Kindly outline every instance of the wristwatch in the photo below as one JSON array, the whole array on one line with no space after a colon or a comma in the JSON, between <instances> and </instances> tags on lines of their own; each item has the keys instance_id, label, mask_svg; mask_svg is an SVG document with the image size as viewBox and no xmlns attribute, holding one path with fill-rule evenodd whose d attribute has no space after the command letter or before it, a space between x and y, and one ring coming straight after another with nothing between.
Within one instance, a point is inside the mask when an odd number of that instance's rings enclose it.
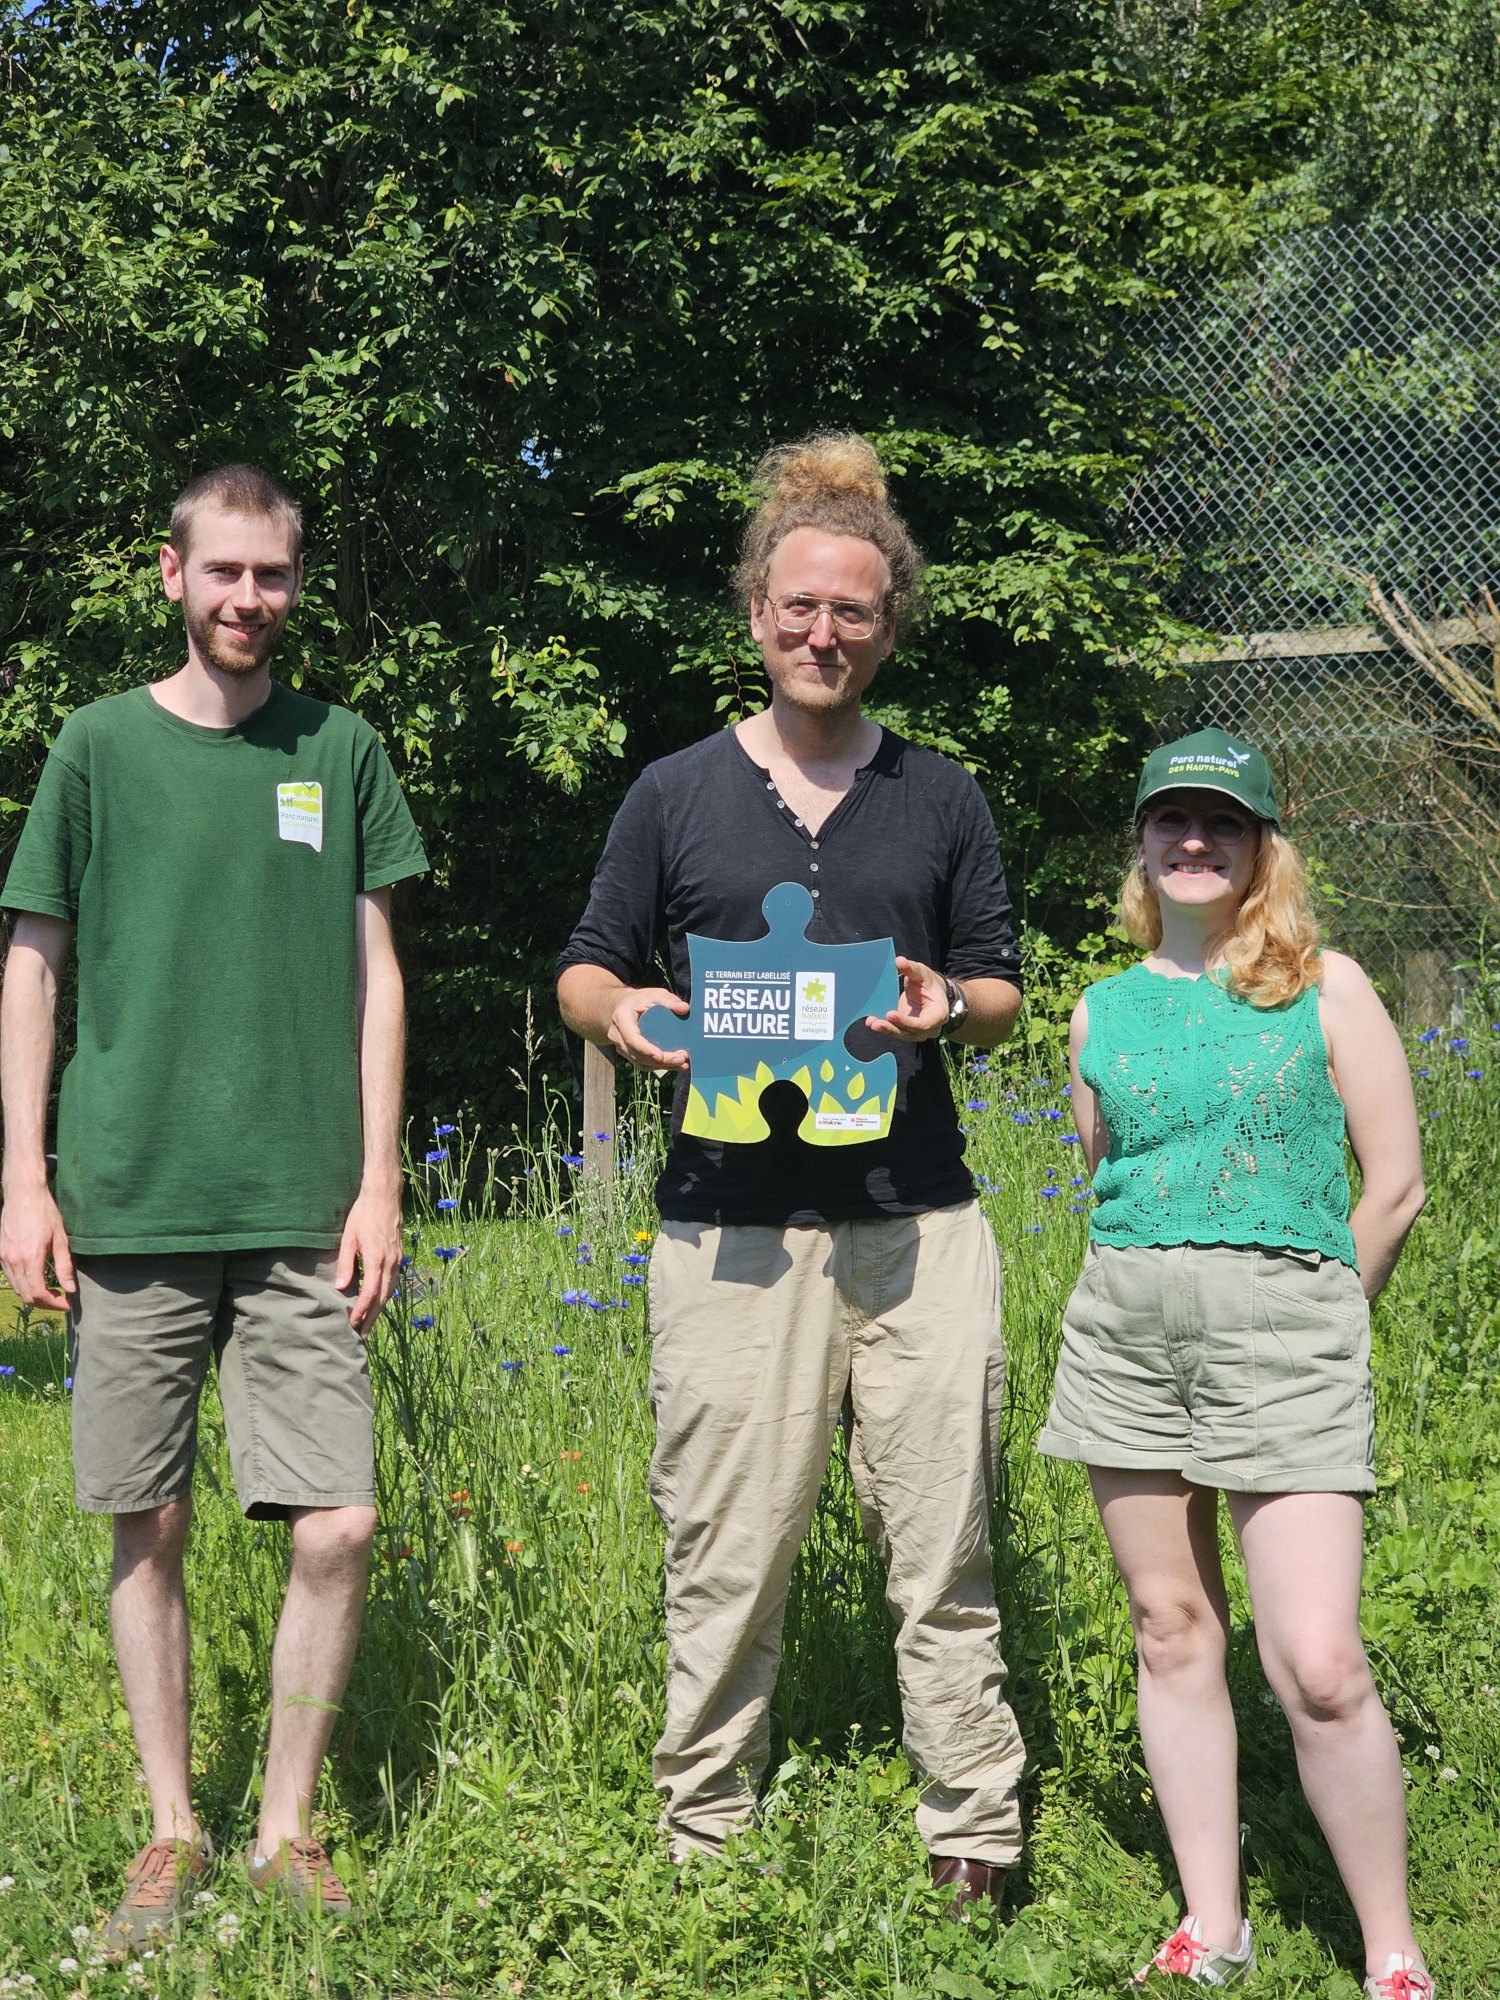
<instances>
[{"instance_id":1,"label":"wristwatch","mask_svg":"<svg viewBox=\"0 0 1500 2000\"><path fill-rule=\"evenodd\" d=\"M966 997L961 987L946 975L942 975L949 1005L948 1016L938 1031L938 1039L948 1038L967 1018L968 1006Z\"/></svg>"}]
</instances>

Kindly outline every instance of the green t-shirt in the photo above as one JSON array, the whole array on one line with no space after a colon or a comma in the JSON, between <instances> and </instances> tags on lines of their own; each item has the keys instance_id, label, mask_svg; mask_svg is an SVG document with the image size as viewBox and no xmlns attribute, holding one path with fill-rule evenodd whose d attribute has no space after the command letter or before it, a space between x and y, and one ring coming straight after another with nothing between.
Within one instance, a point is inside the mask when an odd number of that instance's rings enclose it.
<instances>
[{"instance_id":1,"label":"green t-shirt","mask_svg":"<svg viewBox=\"0 0 1500 2000\"><path fill-rule=\"evenodd\" d=\"M74 1250L85 1255L337 1245L362 1172L362 1136L357 1053L355 897L426 869L416 829L376 732L356 715L274 684L270 699L239 728L197 726L168 713L144 686L85 707L67 719L48 757L0 901L8 909L52 915L77 924L78 1050L63 1077L59 1110L57 1198Z\"/></svg>"}]
</instances>

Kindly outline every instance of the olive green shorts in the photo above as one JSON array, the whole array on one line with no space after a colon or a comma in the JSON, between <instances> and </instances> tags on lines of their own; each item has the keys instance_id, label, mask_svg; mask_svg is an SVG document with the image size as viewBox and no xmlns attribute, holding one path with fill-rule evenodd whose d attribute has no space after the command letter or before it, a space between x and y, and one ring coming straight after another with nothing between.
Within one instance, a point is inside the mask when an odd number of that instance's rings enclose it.
<instances>
[{"instance_id":1,"label":"olive green shorts","mask_svg":"<svg viewBox=\"0 0 1500 2000\"><path fill-rule=\"evenodd\" d=\"M1191 1483L1247 1493L1375 1491L1369 1311L1356 1272L1337 1260L1301 1250L1227 1246L1115 1247L1090 1243L1081 1277L1066 1307L1052 1406L1037 1447L1045 1454L1104 1468L1175 1470Z\"/></svg>"},{"instance_id":2,"label":"olive green shorts","mask_svg":"<svg viewBox=\"0 0 1500 2000\"><path fill-rule=\"evenodd\" d=\"M334 1288L335 1255L324 1250L283 1248L211 1253L100 1256L76 1258L78 1289L70 1318L74 1471L77 1505L90 1512L121 1513L149 1510L190 1494L197 1451L198 1404L210 1360L215 1361L234 1482L244 1514L253 1519L284 1518L294 1508L374 1504L372 1397L365 1348L348 1321L349 1299Z\"/></svg>"}]
</instances>

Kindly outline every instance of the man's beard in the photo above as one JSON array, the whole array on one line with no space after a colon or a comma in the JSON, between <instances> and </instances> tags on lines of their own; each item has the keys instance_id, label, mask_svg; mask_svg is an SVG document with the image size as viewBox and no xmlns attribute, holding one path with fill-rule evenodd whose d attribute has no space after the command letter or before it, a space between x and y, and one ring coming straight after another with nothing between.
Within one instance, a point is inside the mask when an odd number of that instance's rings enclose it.
<instances>
[{"instance_id":1,"label":"man's beard","mask_svg":"<svg viewBox=\"0 0 1500 2000\"><path fill-rule=\"evenodd\" d=\"M250 676L265 666L274 652L285 626L285 620L270 620L252 633L248 645L232 642L213 617L198 611L184 601L184 617L189 636L201 656L219 671L235 676Z\"/></svg>"}]
</instances>

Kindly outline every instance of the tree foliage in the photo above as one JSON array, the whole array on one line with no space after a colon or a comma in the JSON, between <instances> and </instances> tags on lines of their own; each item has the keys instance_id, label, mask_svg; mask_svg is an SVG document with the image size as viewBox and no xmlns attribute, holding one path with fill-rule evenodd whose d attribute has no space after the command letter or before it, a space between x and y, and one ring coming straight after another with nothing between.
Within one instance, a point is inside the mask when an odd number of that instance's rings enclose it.
<instances>
[{"instance_id":1,"label":"tree foliage","mask_svg":"<svg viewBox=\"0 0 1500 2000\"><path fill-rule=\"evenodd\" d=\"M46 742L72 706L174 665L180 640L155 582L154 551L176 488L205 465L245 456L271 467L308 503L310 586L282 671L371 715L392 748L435 860L413 937L418 1099L494 1106L518 1057L521 1009L579 908L607 818L636 769L758 699L759 678L725 585L754 461L768 443L823 425L854 425L877 437L932 566L929 615L877 683L881 719L971 762L987 788L1028 914L1065 932L1089 921L1153 695L1179 641L1154 575L1109 542L1108 511L1149 442L1152 414L1119 363L1123 329L1185 270L1231 257L1313 197L1299 149L1327 64L1285 65L1234 9L1181 26L1031 1L1003 12L976 0L655 0L655 4L472 0L73 5L11 11L0 47L0 660L0 791L24 803Z\"/></svg>"}]
</instances>

